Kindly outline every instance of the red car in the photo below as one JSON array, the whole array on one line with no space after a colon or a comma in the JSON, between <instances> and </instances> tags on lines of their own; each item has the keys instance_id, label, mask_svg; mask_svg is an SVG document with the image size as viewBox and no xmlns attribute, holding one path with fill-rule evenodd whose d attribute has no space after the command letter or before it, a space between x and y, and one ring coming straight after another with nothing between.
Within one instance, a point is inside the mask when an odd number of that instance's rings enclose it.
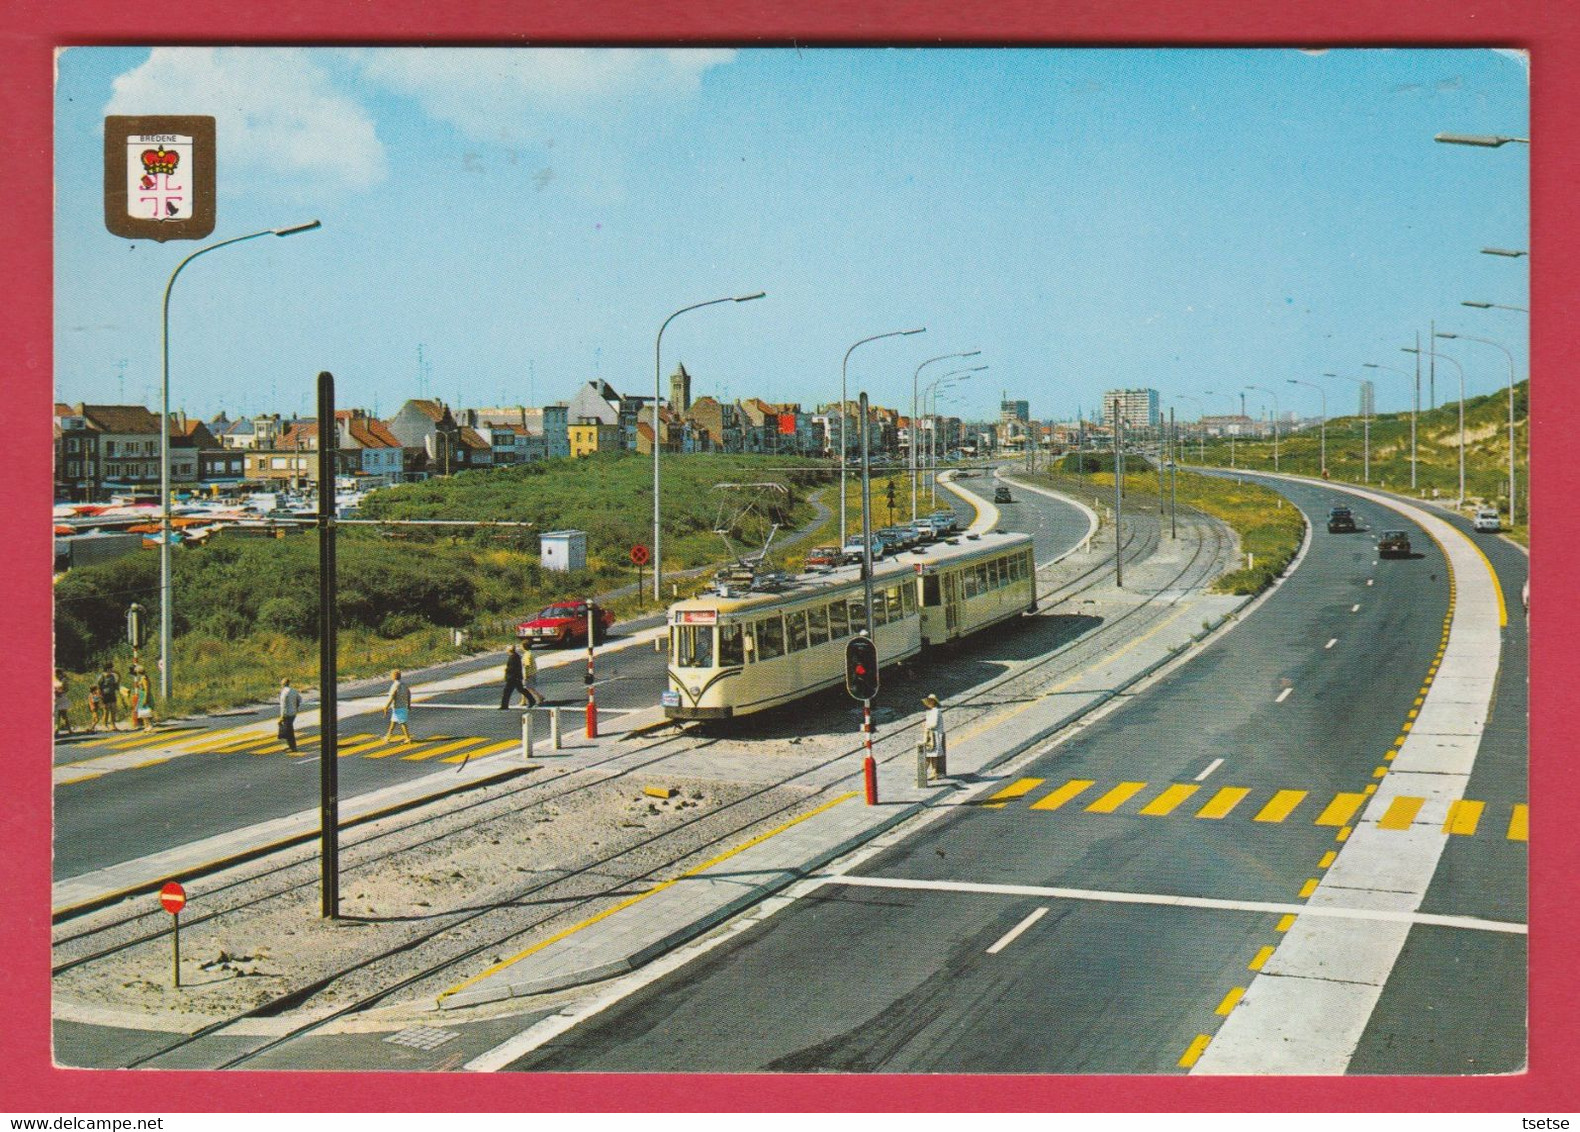
<instances>
[{"instance_id":1,"label":"red car","mask_svg":"<svg viewBox=\"0 0 1580 1132\"><path fill-rule=\"evenodd\" d=\"M530 619L519 623L516 636L529 647L535 643L564 645L579 642L586 644L588 628L588 607L586 602L568 601L551 604ZM593 604L593 617L596 627L595 643L603 639L614 622L614 615L608 610Z\"/></svg>"},{"instance_id":2,"label":"red car","mask_svg":"<svg viewBox=\"0 0 1580 1132\"><path fill-rule=\"evenodd\" d=\"M835 546L821 546L813 548L807 555L804 562L807 567L822 566L829 567L843 565L845 558L839 547Z\"/></svg>"}]
</instances>

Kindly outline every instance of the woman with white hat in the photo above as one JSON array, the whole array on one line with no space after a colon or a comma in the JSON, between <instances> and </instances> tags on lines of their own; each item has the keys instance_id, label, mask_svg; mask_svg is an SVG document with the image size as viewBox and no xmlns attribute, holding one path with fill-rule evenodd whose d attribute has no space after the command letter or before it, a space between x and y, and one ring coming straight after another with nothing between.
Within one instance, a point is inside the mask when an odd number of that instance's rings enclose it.
<instances>
[{"instance_id":1,"label":"woman with white hat","mask_svg":"<svg viewBox=\"0 0 1580 1132\"><path fill-rule=\"evenodd\" d=\"M939 776L947 775L946 735L944 719L940 701L936 695L928 694L921 700L927 708L924 724L924 746L928 753L928 760L930 767L936 767Z\"/></svg>"}]
</instances>

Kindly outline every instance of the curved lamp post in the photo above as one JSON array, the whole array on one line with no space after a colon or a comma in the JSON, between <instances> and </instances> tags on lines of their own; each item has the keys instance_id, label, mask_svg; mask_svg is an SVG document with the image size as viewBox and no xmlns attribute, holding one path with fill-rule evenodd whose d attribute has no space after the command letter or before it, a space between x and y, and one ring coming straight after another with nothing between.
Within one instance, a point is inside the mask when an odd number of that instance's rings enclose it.
<instances>
[{"instance_id":1,"label":"curved lamp post","mask_svg":"<svg viewBox=\"0 0 1580 1132\"><path fill-rule=\"evenodd\" d=\"M932 506L936 507L936 441L937 425L936 398L937 392L972 374L982 372L990 368L987 364L958 370L942 375L930 384L923 399L924 410L928 396L934 398L931 412L927 414L930 424L928 431L930 497Z\"/></svg>"},{"instance_id":2,"label":"curved lamp post","mask_svg":"<svg viewBox=\"0 0 1580 1132\"><path fill-rule=\"evenodd\" d=\"M1515 369L1512 353L1500 344L1492 340L1461 334L1437 331L1436 337L1447 339L1460 339L1488 345L1502 352L1507 360L1509 368L1508 403L1509 478L1508 483L1509 505L1509 521L1512 528L1516 520L1516 494L1515 403L1514 399Z\"/></svg>"},{"instance_id":3,"label":"curved lamp post","mask_svg":"<svg viewBox=\"0 0 1580 1132\"><path fill-rule=\"evenodd\" d=\"M851 345L844 355L841 370L841 395L839 403L840 443L840 513L839 542L843 547L847 532L847 503L846 496L847 452L848 448L846 434L847 371L849 358L856 348L864 344L886 338L913 335L925 332L925 326L907 330L888 332L862 339Z\"/></svg>"},{"instance_id":4,"label":"curved lamp post","mask_svg":"<svg viewBox=\"0 0 1580 1132\"><path fill-rule=\"evenodd\" d=\"M1383 366L1377 363L1368 362L1363 364L1363 368L1382 369L1402 375L1408 379L1415 378L1415 400L1412 406L1411 421L1411 485L1412 491L1417 489L1417 415L1419 404L1419 383L1418 376L1396 367Z\"/></svg>"},{"instance_id":5,"label":"curved lamp post","mask_svg":"<svg viewBox=\"0 0 1580 1132\"><path fill-rule=\"evenodd\" d=\"M1325 390L1320 384L1299 379L1286 379L1288 383L1307 386L1318 390L1321 400L1322 410L1320 432L1320 470L1325 478L1327 471L1325 449L1325 430L1327 413L1326 409Z\"/></svg>"},{"instance_id":6,"label":"curved lamp post","mask_svg":"<svg viewBox=\"0 0 1580 1132\"><path fill-rule=\"evenodd\" d=\"M1428 353L1436 359L1440 359L1454 365L1459 376L1459 420L1458 497L1456 501L1456 507L1462 506L1465 498L1465 462L1466 436L1464 407L1465 397L1463 366L1454 358L1435 349L1435 342L1429 345Z\"/></svg>"},{"instance_id":7,"label":"curved lamp post","mask_svg":"<svg viewBox=\"0 0 1580 1132\"><path fill-rule=\"evenodd\" d=\"M1198 442L1198 465L1205 465L1204 450L1204 427L1203 423L1205 414L1204 403L1200 397L1193 395L1176 394L1172 396L1177 400L1187 400L1195 402L1198 414L1198 424L1197 428Z\"/></svg>"},{"instance_id":8,"label":"curved lamp post","mask_svg":"<svg viewBox=\"0 0 1580 1132\"><path fill-rule=\"evenodd\" d=\"M918 420L918 390L919 376L922 369L935 362L948 359L960 359L979 356L982 350L978 349L969 352L941 355L922 362L913 373L913 393L911 407L911 434L909 447L910 480L912 520L917 520L918 496L918 462L917 451L919 435Z\"/></svg>"},{"instance_id":9,"label":"curved lamp post","mask_svg":"<svg viewBox=\"0 0 1580 1132\"><path fill-rule=\"evenodd\" d=\"M1462 301L1460 305L1481 309L1493 309L1525 313L1529 313L1528 308L1518 306L1479 301Z\"/></svg>"},{"instance_id":10,"label":"curved lamp post","mask_svg":"<svg viewBox=\"0 0 1580 1132\"><path fill-rule=\"evenodd\" d=\"M765 297L764 291L737 297L725 297L694 304L676 311L665 319L658 332L655 345L655 393L652 416L653 440L653 514L652 553L654 596L655 602L662 602L661 583L662 573L660 507L660 461L661 443L660 404L662 397L661 343L663 334L670 322L680 315L701 308L727 302L745 302Z\"/></svg>"},{"instance_id":11,"label":"curved lamp post","mask_svg":"<svg viewBox=\"0 0 1580 1132\"><path fill-rule=\"evenodd\" d=\"M171 695L173 659L172 652L172 593L171 550L172 527L170 489L169 323L170 297L176 279L187 265L200 256L223 247L268 235L283 237L319 228L322 224L316 220L288 227L267 229L217 242L197 249L181 260L169 277L163 296L161 334L162 375L161 388L161 468L160 475L161 511L160 568L160 696L167 703Z\"/></svg>"},{"instance_id":12,"label":"curved lamp post","mask_svg":"<svg viewBox=\"0 0 1580 1132\"><path fill-rule=\"evenodd\" d=\"M1274 456L1275 474L1279 469L1279 446L1278 417L1280 410L1277 395L1273 389L1254 384L1245 386L1246 389L1260 391L1267 394L1272 400L1274 413L1273 424Z\"/></svg>"}]
</instances>

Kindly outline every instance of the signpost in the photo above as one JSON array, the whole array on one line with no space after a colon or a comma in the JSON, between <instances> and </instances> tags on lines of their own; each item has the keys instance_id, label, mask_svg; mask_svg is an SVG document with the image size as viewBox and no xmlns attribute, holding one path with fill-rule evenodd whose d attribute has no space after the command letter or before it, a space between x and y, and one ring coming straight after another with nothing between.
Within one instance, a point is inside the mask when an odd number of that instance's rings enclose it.
<instances>
[{"instance_id":1,"label":"signpost","mask_svg":"<svg viewBox=\"0 0 1580 1132\"><path fill-rule=\"evenodd\" d=\"M650 561L650 552L648 547L642 544L634 544L629 553L630 560L638 568L638 596L640 601L643 590L643 567Z\"/></svg>"},{"instance_id":2,"label":"signpost","mask_svg":"<svg viewBox=\"0 0 1580 1132\"><path fill-rule=\"evenodd\" d=\"M173 918L173 960L174 986L180 989L179 948L179 915L186 902L186 897L183 887L178 883L171 881L162 888L159 898L161 905Z\"/></svg>"}]
</instances>

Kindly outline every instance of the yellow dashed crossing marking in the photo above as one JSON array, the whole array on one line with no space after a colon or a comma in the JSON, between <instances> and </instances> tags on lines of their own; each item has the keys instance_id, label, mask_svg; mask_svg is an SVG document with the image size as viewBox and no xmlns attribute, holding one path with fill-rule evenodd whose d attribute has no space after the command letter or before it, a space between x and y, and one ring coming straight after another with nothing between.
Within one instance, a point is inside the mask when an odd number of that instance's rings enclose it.
<instances>
[{"instance_id":1,"label":"yellow dashed crossing marking","mask_svg":"<svg viewBox=\"0 0 1580 1132\"><path fill-rule=\"evenodd\" d=\"M1059 808L1082 792L1095 784L1093 780L1071 780L1033 804L1030 808L1036 810L1054 810Z\"/></svg>"},{"instance_id":2,"label":"yellow dashed crossing marking","mask_svg":"<svg viewBox=\"0 0 1580 1132\"><path fill-rule=\"evenodd\" d=\"M1122 782L1086 808L1087 813L1111 813L1146 786L1146 782Z\"/></svg>"},{"instance_id":3,"label":"yellow dashed crossing marking","mask_svg":"<svg viewBox=\"0 0 1580 1132\"><path fill-rule=\"evenodd\" d=\"M1280 823L1287 818L1306 796L1306 791L1288 790L1280 790L1253 819L1258 822Z\"/></svg>"},{"instance_id":4,"label":"yellow dashed crossing marking","mask_svg":"<svg viewBox=\"0 0 1580 1132\"><path fill-rule=\"evenodd\" d=\"M1020 798L1046 781L1041 778L1021 778L992 795L987 799L984 805L993 808L1001 808L1007 801Z\"/></svg>"},{"instance_id":5,"label":"yellow dashed crossing marking","mask_svg":"<svg viewBox=\"0 0 1580 1132\"><path fill-rule=\"evenodd\" d=\"M1227 816L1250 792L1249 788L1226 787L1219 790L1210 801L1197 812L1196 817L1211 819L1221 819Z\"/></svg>"},{"instance_id":6,"label":"yellow dashed crossing marking","mask_svg":"<svg viewBox=\"0 0 1580 1132\"><path fill-rule=\"evenodd\" d=\"M1164 816L1170 813L1200 789L1197 785L1187 784L1173 784L1139 810L1140 814L1150 816Z\"/></svg>"}]
</instances>

